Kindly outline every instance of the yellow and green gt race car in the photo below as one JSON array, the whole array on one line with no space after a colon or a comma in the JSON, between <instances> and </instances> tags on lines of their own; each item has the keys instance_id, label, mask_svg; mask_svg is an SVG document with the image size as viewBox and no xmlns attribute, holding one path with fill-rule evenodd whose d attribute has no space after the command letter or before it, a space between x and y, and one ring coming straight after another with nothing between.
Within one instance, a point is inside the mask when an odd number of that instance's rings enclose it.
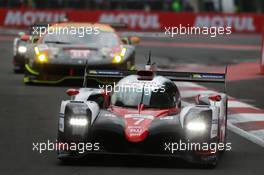
<instances>
[{"instance_id":1,"label":"yellow and green gt race car","mask_svg":"<svg viewBox=\"0 0 264 175\"><path fill-rule=\"evenodd\" d=\"M33 26L32 35L33 36L32 42L28 47L27 57L25 65L25 69L24 84L36 83L55 84L68 80L83 79L84 71L84 67L93 68L121 69L126 70L131 70L135 69L135 46L131 45L139 42L139 38L135 37L124 38L120 38L114 29L110 25L104 24L78 23L67 22L48 25L44 28L44 27Z\"/></svg>"}]
</instances>

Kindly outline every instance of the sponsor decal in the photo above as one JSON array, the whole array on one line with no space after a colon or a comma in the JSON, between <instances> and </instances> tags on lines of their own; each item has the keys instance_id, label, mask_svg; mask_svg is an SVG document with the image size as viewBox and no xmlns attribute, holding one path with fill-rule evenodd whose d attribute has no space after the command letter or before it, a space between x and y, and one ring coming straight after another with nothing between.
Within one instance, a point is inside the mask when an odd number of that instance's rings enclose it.
<instances>
[{"instance_id":1,"label":"sponsor decal","mask_svg":"<svg viewBox=\"0 0 264 175\"><path fill-rule=\"evenodd\" d=\"M127 139L132 142L139 142L143 140L147 137L148 133L148 128L151 122L154 118L154 116L146 114L128 114L124 116L125 118L125 134Z\"/></svg>"},{"instance_id":2,"label":"sponsor decal","mask_svg":"<svg viewBox=\"0 0 264 175\"><path fill-rule=\"evenodd\" d=\"M256 27L254 24L254 18L251 16L217 16L219 15L211 16L200 16L198 15L195 20L194 26L199 27L213 27L211 26L218 27L223 27L227 26L232 27L232 29L238 32L246 31L249 32L254 32L256 31Z\"/></svg>"},{"instance_id":3,"label":"sponsor decal","mask_svg":"<svg viewBox=\"0 0 264 175\"><path fill-rule=\"evenodd\" d=\"M261 59L261 66L264 66L264 38L263 39L262 43L263 41L261 51L262 52L261 56L262 54ZM261 36L263 37L264 37L264 36Z\"/></svg>"},{"instance_id":4,"label":"sponsor decal","mask_svg":"<svg viewBox=\"0 0 264 175\"><path fill-rule=\"evenodd\" d=\"M118 71L96 71L96 74L106 74L115 75L119 75L122 73Z\"/></svg>"},{"instance_id":5,"label":"sponsor decal","mask_svg":"<svg viewBox=\"0 0 264 175\"><path fill-rule=\"evenodd\" d=\"M75 59L76 58L84 59L87 58L90 52L89 50L70 50L70 52L71 58Z\"/></svg>"},{"instance_id":6,"label":"sponsor decal","mask_svg":"<svg viewBox=\"0 0 264 175\"><path fill-rule=\"evenodd\" d=\"M154 116L146 114L129 114L125 115L125 118L140 118L153 120L154 118Z\"/></svg>"},{"instance_id":7,"label":"sponsor decal","mask_svg":"<svg viewBox=\"0 0 264 175\"><path fill-rule=\"evenodd\" d=\"M225 78L224 75L209 74L193 74L193 78L202 78L217 79L221 79Z\"/></svg>"},{"instance_id":8,"label":"sponsor decal","mask_svg":"<svg viewBox=\"0 0 264 175\"><path fill-rule=\"evenodd\" d=\"M217 28L222 34L224 28L227 35L235 32L255 33L261 31L262 23L264 15L246 14L228 14L206 13L196 13L194 14L166 12L158 12L152 13L140 11L124 11L120 10L116 11L107 11L99 10L95 11L77 10L70 9L66 10L39 10L25 9L21 10L17 9L12 9L0 8L0 13L2 17L0 20L0 24L4 26L26 27L36 23L47 23L63 21L67 18L71 21L80 22L107 23L124 23L128 25L126 29L136 31L155 31L162 30L166 27L170 26L179 27L187 27L192 28L194 34L200 28L204 31L206 29Z\"/></svg>"},{"instance_id":9,"label":"sponsor decal","mask_svg":"<svg viewBox=\"0 0 264 175\"><path fill-rule=\"evenodd\" d=\"M193 78L201 78L203 77L199 74L193 74Z\"/></svg>"},{"instance_id":10,"label":"sponsor decal","mask_svg":"<svg viewBox=\"0 0 264 175\"><path fill-rule=\"evenodd\" d=\"M66 18L66 14L63 12L54 12L48 11L50 12L42 11L33 11L29 10L25 11L13 10L8 10L5 17L4 21L4 25L9 26L28 26L38 22L57 22L62 21Z\"/></svg>"},{"instance_id":11,"label":"sponsor decal","mask_svg":"<svg viewBox=\"0 0 264 175\"><path fill-rule=\"evenodd\" d=\"M219 79L223 79L224 77L224 75L220 75L208 74L204 74L203 73L202 78L210 78Z\"/></svg>"},{"instance_id":12,"label":"sponsor decal","mask_svg":"<svg viewBox=\"0 0 264 175\"><path fill-rule=\"evenodd\" d=\"M138 28L141 29L158 29L160 28L159 15L157 14L152 14L138 13L132 12L134 13L117 13L119 14L111 13L102 13L99 18L99 22L104 23L123 23L128 24L129 28L132 29Z\"/></svg>"}]
</instances>

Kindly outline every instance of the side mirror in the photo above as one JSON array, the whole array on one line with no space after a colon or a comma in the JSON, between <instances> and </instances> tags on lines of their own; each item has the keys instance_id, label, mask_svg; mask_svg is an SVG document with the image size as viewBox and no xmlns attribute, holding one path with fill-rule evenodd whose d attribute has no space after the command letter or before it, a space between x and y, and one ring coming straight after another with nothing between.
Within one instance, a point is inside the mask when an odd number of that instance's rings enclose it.
<instances>
[{"instance_id":1,"label":"side mirror","mask_svg":"<svg viewBox=\"0 0 264 175\"><path fill-rule=\"evenodd\" d=\"M109 93L103 92L104 102L104 108L108 108L110 105L110 101L111 97Z\"/></svg>"},{"instance_id":2,"label":"side mirror","mask_svg":"<svg viewBox=\"0 0 264 175\"><path fill-rule=\"evenodd\" d=\"M39 37L38 36L34 36L35 37L32 37L31 41L33 42L31 43L36 43L39 39Z\"/></svg>"},{"instance_id":3,"label":"side mirror","mask_svg":"<svg viewBox=\"0 0 264 175\"><path fill-rule=\"evenodd\" d=\"M28 41L30 38L30 36L25 34L23 35L21 35L20 39L23 41Z\"/></svg>"},{"instance_id":4,"label":"side mirror","mask_svg":"<svg viewBox=\"0 0 264 175\"><path fill-rule=\"evenodd\" d=\"M140 43L140 38L136 36L131 36L129 39L131 44L136 44Z\"/></svg>"},{"instance_id":5,"label":"side mirror","mask_svg":"<svg viewBox=\"0 0 264 175\"><path fill-rule=\"evenodd\" d=\"M123 44L128 45L130 44L130 42L128 38L127 37L123 37L121 40Z\"/></svg>"},{"instance_id":6,"label":"side mirror","mask_svg":"<svg viewBox=\"0 0 264 175\"><path fill-rule=\"evenodd\" d=\"M96 102L99 106L100 108L105 109L109 106L110 102L109 99L110 101L110 94L108 94L104 92L102 92L102 93L90 95L88 99L87 100Z\"/></svg>"}]
</instances>

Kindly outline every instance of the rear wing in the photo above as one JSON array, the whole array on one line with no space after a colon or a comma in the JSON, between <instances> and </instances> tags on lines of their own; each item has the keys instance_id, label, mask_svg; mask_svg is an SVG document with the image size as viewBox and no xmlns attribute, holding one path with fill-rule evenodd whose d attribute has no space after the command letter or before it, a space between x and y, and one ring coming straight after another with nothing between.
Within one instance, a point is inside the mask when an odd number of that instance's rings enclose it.
<instances>
[{"instance_id":1,"label":"rear wing","mask_svg":"<svg viewBox=\"0 0 264 175\"><path fill-rule=\"evenodd\" d=\"M226 66L225 73L211 73L191 72L182 72L162 71L155 71L155 74L158 75L163 76L173 81L195 82L214 83L220 83L225 84L225 92L226 90L226 80L227 68ZM94 79L98 80L99 83L101 79L102 80L101 84L105 80L109 82L116 82L125 77L129 75L136 75L138 71L132 70L134 71L124 70L90 70L86 69L85 73L85 77L84 86L86 87L87 83L87 79Z\"/></svg>"},{"instance_id":2,"label":"rear wing","mask_svg":"<svg viewBox=\"0 0 264 175\"><path fill-rule=\"evenodd\" d=\"M164 76L173 81L179 81L196 82L200 82L217 83L225 83L226 75L227 74L217 73L209 73L191 72L174 72L162 71L158 71L157 74L158 75Z\"/></svg>"}]
</instances>

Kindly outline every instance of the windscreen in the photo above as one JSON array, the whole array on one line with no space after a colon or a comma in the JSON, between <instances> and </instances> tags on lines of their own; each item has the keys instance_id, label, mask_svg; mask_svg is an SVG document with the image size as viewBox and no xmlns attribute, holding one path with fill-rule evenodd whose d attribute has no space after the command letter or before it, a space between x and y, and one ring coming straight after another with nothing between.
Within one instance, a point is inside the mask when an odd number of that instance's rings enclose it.
<instances>
[{"instance_id":1,"label":"windscreen","mask_svg":"<svg viewBox=\"0 0 264 175\"><path fill-rule=\"evenodd\" d=\"M164 86L166 85L152 88L154 87L149 87L149 85L144 84L141 86L135 86L131 85L129 86L125 86L126 88L118 86L119 90L118 91L114 91L111 98L111 104L115 106L126 107L136 108L139 104L144 104L145 109L146 108L169 108L174 107L176 106L179 95L176 86Z\"/></svg>"},{"instance_id":2,"label":"windscreen","mask_svg":"<svg viewBox=\"0 0 264 175\"><path fill-rule=\"evenodd\" d=\"M46 34L43 38L42 42L45 43L65 44L76 44L87 45L97 47L113 47L119 45L119 39L115 33L111 32L101 32L98 34L87 34L82 37L79 36L79 34Z\"/></svg>"}]
</instances>

